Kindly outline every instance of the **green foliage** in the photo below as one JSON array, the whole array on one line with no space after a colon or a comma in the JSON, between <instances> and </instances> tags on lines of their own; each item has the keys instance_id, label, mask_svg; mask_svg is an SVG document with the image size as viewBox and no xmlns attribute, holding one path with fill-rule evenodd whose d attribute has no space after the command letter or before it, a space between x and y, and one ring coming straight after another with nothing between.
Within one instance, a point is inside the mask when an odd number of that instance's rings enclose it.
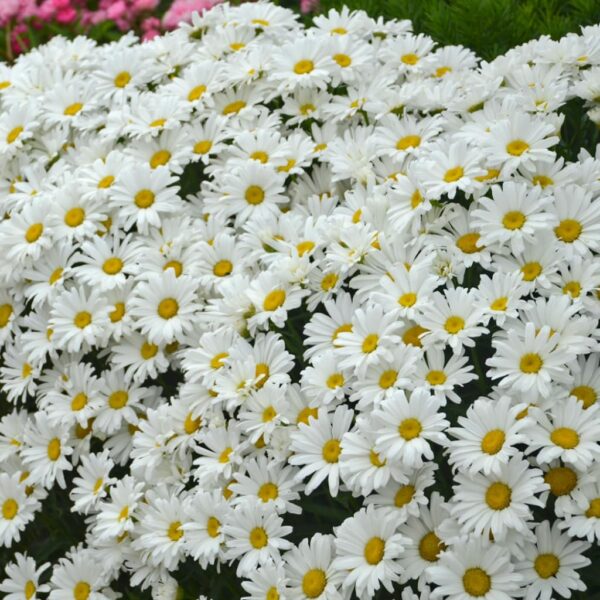
<instances>
[{"instance_id":1,"label":"green foliage","mask_svg":"<svg viewBox=\"0 0 600 600\"><path fill-rule=\"evenodd\" d=\"M600 22L600 2L596 0L321 0L321 12L325 13L331 8L340 9L344 4L353 9L362 9L374 17L382 16L386 19L411 19L415 33L428 33L439 45L452 45L461 44L471 49L488 61L514 47L545 34L556 39L570 32L578 32L580 27Z\"/></svg>"}]
</instances>

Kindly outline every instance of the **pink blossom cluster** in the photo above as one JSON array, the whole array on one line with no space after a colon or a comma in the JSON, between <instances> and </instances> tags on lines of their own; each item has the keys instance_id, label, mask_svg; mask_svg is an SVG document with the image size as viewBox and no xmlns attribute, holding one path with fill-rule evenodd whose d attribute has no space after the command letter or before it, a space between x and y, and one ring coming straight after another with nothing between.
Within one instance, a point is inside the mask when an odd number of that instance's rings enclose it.
<instances>
[{"instance_id":1,"label":"pink blossom cluster","mask_svg":"<svg viewBox=\"0 0 600 600\"><path fill-rule=\"evenodd\" d=\"M159 0L102 0L91 10L89 0L0 0L0 27L10 27L11 40L14 54L18 54L28 47L27 24L36 29L42 29L45 23L53 22L62 25L78 24L84 29L111 19L121 31L136 30L144 40L151 39L163 31L175 28L181 21L190 21L192 13L196 11L201 12L220 2L222 0L174 0L162 19L157 14Z\"/></svg>"}]
</instances>

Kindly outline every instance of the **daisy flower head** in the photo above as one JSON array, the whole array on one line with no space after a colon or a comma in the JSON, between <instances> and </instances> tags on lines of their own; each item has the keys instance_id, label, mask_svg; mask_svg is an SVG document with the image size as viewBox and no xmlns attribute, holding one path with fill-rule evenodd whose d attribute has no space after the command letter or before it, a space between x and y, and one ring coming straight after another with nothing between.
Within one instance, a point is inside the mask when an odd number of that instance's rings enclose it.
<instances>
[{"instance_id":1,"label":"daisy flower head","mask_svg":"<svg viewBox=\"0 0 600 600\"><path fill-rule=\"evenodd\" d=\"M332 415L328 414L325 409L319 409L317 419L309 415L307 423L299 423L297 432L291 433L291 449L293 453L289 460L290 464L302 467L295 477L299 482L310 475L310 479L305 486L305 494L310 494L327 478L330 495L336 496L339 488L340 478L340 456L342 452L342 437L349 430L353 416L353 411L344 406L339 406Z\"/></svg>"},{"instance_id":2,"label":"daisy flower head","mask_svg":"<svg viewBox=\"0 0 600 600\"><path fill-rule=\"evenodd\" d=\"M551 198L543 193L542 188L536 187L529 189L527 185L508 181L501 186L495 184L491 189L493 199L484 197L479 199L478 204L481 208L475 209L471 215L473 225L481 234L480 242L487 246L493 244L510 246L512 252L517 253L524 251L524 241L533 242L537 232L541 230L549 231L555 222L555 218L550 209Z\"/></svg>"},{"instance_id":3,"label":"daisy flower head","mask_svg":"<svg viewBox=\"0 0 600 600\"><path fill-rule=\"evenodd\" d=\"M598 408L595 404L586 409L575 397L569 397L561 403L552 407L549 414L539 409L532 410L532 417L535 422L528 431L529 441L529 452L539 451L535 459L541 464L549 462L558 458L565 463L581 470L589 468L593 463L600 450L600 418L597 413Z\"/></svg>"},{"instance_id":4,"label":"daisy flower head","mask_svg":"<svg viewBox=\"0 0 600 600\"><path fill-rule=\"evenodd\" d=\"M284 539L293 529L289 526L284 526L281 518L273 511L257 504L246 504L238 508L235 512L235 519L224 525L224 533L228 536L226 558L240 558L237 569L238 575L247 574L258 567L279 559L281 550L287 550L293 545Z\"/></svg>"},{"instance_id":5,"label":"daisy flower head","mask_svg":"<svg viewBox=\"0 0 600 600\"><path fill-rule=\"evenodd\" d=\"M333 563L335 556L334 539L332 535L325 535L318 533L309 539L305 538L288 552L284 556L286 571L288 578L289 591L296 597L303 600L317 598L339 597L339 588L343 579L343 574Z\"/></svg>"},{"instance_id":6,"label":"daisy flower head","mask_svg":"<svg viewBox=\"0 0 600 600\"><path fill-rule=\"evenodd\" d=\"M459 427L452 427L448 431L453 440L448 443L449 455L449 462L457 468L467 469L472 473L481 472L485 475L499 474L502 466L508 462L511 457L520 455L517 445L527 442L527 432L523 430L531 425L531 419L521 416L526 404L513 404L508 396L503 396L497 401L481 398L475 401L468 409L465 417L458 417Z\"/></svg>"},{"instance_id":7,"label":"daisy flower head","mask_svg":"<svg viewBox=\"0 0 600 600\"><path fill-rule=\"evenodd\" d=\"M354 588L359 598L370 598L382 585L390 594L393 589L393 582L398 581L401 568L397 560L408 540L401 534L396 532L397 524L396 515L387 511L369 506L347 519L337 528L335 535L336 557L332 565L343 571L348 571L341 586L346 589Z\"/></svg>"},{"instance_id":8,"label":"daisy flower head","mask_svg":"<svg viewBox=\"0 0 600 600\"><path fill-rule=\"evenodd\" d=\"M44 563L38 567L35 560L26 554L17 553L14 555L15 561L7 564L5 570L7 577L0 584L0 591L5 592L7 600L19 600L23 597L27 599L36 598L36 594L44 594L49 592L50 588L47 583L40 583L40 577L49 567L51 563Z\"/></svg>"},{"instance_id":9,"label":"daisy flower head","mask_svg":"<svg viewBox=\"0 0 600 600\"><path fill-rule=\"evenodd\" d=\"M459 473L455 477L454 496L450 511L458 520L465 532L471 532L478 536L491 533L498 541L506 537L508 529L514 529L522 533L527 532L528 522L533 518L529 505L542 506L542 503L536 495L546 487L540 470L532 467L518 455L501 465L498 473L487 475L479 474L468 475Z\"/></svg>"},{"instance_id":10,"label":"daisy flower head","mask_svg":"<svg viewBox=\"0 0 600 600\"><path fill-rule=\"evenodd\" d=\"M472 538L467 541L455 544L452 549L443 553L436 565L431 566L428 570L431 580L436 586L431 593L431 599L446 598L450 600L469 600L473 598L494 598L500 600L509 600L519 593L522 577L516 572L508 551L501 546L481 539Z\"/></svg>"},{"instance_id":11,"label":"daisy flower head","mask_svg":"<svg viewBox=\"0 0 600 600\"><path fill-rule=\"evenodd\" d=\"M490 129L490 134L486 139L486 145L491 163L501 169L503 173L508 174L514 172L518 167L534 168L534 161L552 162L555 157L554 152L549 149L558 142L558 138L554 135L555 129L553 125L544 121L539 117L520 112L516 112L508 118L501 120Z\"/></svg>"},{"instance_id":12,"label":"daisy flower head","mask_svg":"<svg viewBox=\"0 0 600 600\"><path fill-rule=\"evenodd\" d=\"M558 521L551 525L548 521L544 521L535 527L535 543L526 543L523 550L524 558L516 564L516 570L523 578L523 584L526 590L524 597L528 600L550 600L555 592L566 598L571 595L571 590L585 591L586 587L582 581L577 570L590 564L591 560L583 555L590 546L587 542L575 541L560 531Z\"/></svg>"},{"instance_id":13,"label":"daisy flower head","mask_svg":"<svg viewBox=\"0 0 600 600\"><path fill-rule=\"evenodd\" d=\"M375 449L384 457L391 462L398 462L408 467L417 468L423 466L423 459L430 460L434 457L430 442L443 445L446 441L446 436L442 433L449 423L444 418L446 414L439 412L440 403L425 390L414 390L408 399L403 392L399 391L381 403L381 407L372 413L373 426L377 427L377 432Z\"/></svg>"},{"instance_id":14,"label":"daisy flower head","mask_svg":"<svg viewBox=\"0 0 600 600\"><path fill-rule=\"evenodd\" d=\"M196 285L190 278L178 277L170 268L161 275L149 276L145 282L138 284L131 299L130 309L132 315L140 329L152 343L170 343L176 340L181 340L185 334L191 331L193 314L199 309L196 299Z\"/></svg>"}]
</instances>

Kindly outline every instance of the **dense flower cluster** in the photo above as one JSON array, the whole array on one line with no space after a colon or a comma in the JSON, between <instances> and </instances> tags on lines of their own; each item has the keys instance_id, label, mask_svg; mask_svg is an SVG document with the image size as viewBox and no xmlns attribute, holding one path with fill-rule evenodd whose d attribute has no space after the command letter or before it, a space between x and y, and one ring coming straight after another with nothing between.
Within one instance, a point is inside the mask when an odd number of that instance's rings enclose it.
<instances>
[{"instance_id":1,"label":"dense flower cluster","mask_svg":"<svg viewBox=\"0 0 600 600\"><path fill-rule=\"evenodd\" d=\"M174 592L176 569L187 559L199 566L232 563L251 600L370 598L380 589L404 586L402 599L553 599L586 588L580 573L600 535L600 376L598 350L600 303L600 158L582 150L576 163L557 155L565 103L580 97L594 113L600 91L600 26L555 42L541 38L485 64L464 47L436 47L430 38L412 33L408 21L376 22L363 13L331 12L305 30L291 11L263 2L217 7L170 34L139 45L129 36L103 48L86 39L55 39L1 70L0 163L0 306L1 380L9 411L0 421L0 545L14 547L40 512L51 487L65 489L88 534L54 564L37 565L31 556L16 552L0 588L10 598L111 599L119 575L163 598ZM347 508L343 518L314 533L310 494Z\"/></svg>"},{"instance_id":2,"label":"dense flower cluster","mask_svg":"<svg viewBox=\"0 0 600 600\"><path fill-rule=\"evenodd\" d=\"M202 12L210 8L221 0L172 0L163 15L159 14L159 0L99 0L92 2L88 0L0 0L0 27L8 28L7 36L12 52L17 55L27 50L32 42L31 30L37 36L50 26L66 27L64 33L73 33L76 29L89 32L92 27L109 21L114 23L119 31L124 33L133 30L140 34L143 39L151 39L166 30L173 30L180 22L190 21L193 12Z\"/></svg>"}]
</instances>

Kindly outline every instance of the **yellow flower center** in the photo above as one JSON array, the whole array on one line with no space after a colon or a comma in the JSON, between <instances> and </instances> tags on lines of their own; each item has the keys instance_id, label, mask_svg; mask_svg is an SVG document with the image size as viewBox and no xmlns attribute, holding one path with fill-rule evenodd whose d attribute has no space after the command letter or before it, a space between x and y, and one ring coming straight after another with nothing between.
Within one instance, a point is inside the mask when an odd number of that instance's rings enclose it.
<instances>
[{"instance_id":1,"label":"yellow flower center","mask_svg":"<svg viewBox=\"0 0 600 600\"><path fill-rule=\"evenodd\" d=\"M441 66L443 67L438 67L434 73L435 77L439 78L443 77L447 73L452 71L452 68L448 66Z\"/></svg>"},{"instance_id":2,"label":"yellow flower center","mask_svg":"<svg viewBox=\"0 0 600 600\"><path fill-rule=\"evenodd\" d=\"M571 219L565 219L560 222L558 226L554 230L555 234L558 239L566 243L572 243L580 237L582 230L582 225L577 220Z\"/></svg>"},{"instance_id":3,"label":"yellow flower center","mask_svg":"<svg viewBox=\"0 0 600 600\"><path fill-rule=\"evenodd\" d=\"M445 182L450 183L455 182L461 179L464 174L464 170L461 166L457 166L446 171L443 178Z\"/></svg>"},{"instance_id":4,"label":"yellow flower center","mask_svg":"<svg viewBox=\"0 0 600 600\"><path fill-rule=\"evenodd\" d=\"M256 160L261 163L264 164L268 162L269 157L267 153L263 151L254 151L250 156L251 159Z\"/></svg>"},{"instance_id":5,"label":"yellow flower center","mask_svg":"<svg viewBox=\"0 0 600 600\"><path fill-rule=\"evenodd\" d=\"M28 243L33 243L37 241L43 233L44 227L42 223L35 223L28 227L25 234L25 238Z\"/></svg>"},{"instance_id":6,"label":"yellow flower center","mask_svg":"<svg viewBox=\"0 0 600 600\"><path fill-rule=\"evenodd\" d=\"M561 466L552 468L544 475L544 480L550 487L551 493L556 497L570 494L576 486L578 479L574 470L568 467Z\"/></svg>"},{"instance_id":7,"label":"yellow flower center","mask_svg":"<svg viewBox=\"0 0 600 600\"><path fill-rule=\"evenodd\" d=\"M108 176L103 177L98 183L97 187L100 189L106 189L110 187L114 183L115 179L115 177L111 175L106 175Z\"/></svg>"},{"instance_id":8,"label":"yellow flower center","mask_svg":"<svg viewBox=\"0 0 600 600\"><path fill-rule=\"evenodd\" d=\"M202 97L205 92L207 88L205 85L201 84L192 88L189 92L187 98L188 101L191 102L198 100Z\"/></svg>"},{"instance_id":9,"label":"yellow flower center","mask_svg":"<svg viewBox=\"0 0 600 600\"><path fill-rule=\"evenodd\" d=\"M397 508L401 508L411 502L416 491L414 485L408 484L400 487L397 491L394 498L394 504Z\"/></svg>"},{"instance_id":10,"label":"yellow flower center","mask_svg":"<svg viewBox=\"0 0 600 600\"><path fill-rule=\"evenodd\" d=\"M87 405L88 399L86 393L80 392L73 397L71 403L71 411L79 411L83 409Z\"/></svg>"},{"instance_id":11,"label":"yellow flower center","mask_svg":"<svg viewBox=\"0 0 600 600\"><path fill-rule=\"evenodd\" d=\"M547 186L555 184L554 183L554 181L549 177L545 175L537 175L532 178L532 181L533 185L538 185L542 187L542 188L546 188Z\"/></svg>"},{"instance_id":12,"label":"yellow flower center","mask_svg":"<svg viewBox=\"0 0 600 600\"><path fill-rule=\"evenodd\" d=\"M26 600L29 600L35 595L36 591L36 587L33 581L31 580L27 580L24 587L24 592Z\"/></svg>"},{"instance_id":13,"label":"yellow flower center","mask_svg":"<svg viewBox=\"0 0 600 600\"><path fill-rule=\"evenodd\" d=\"M518 139L512 141L507 144L506 149L507 153L513 156L520 156L530 148L529 144L522 140Z\"/></svg>"},{"instance_id":14,"label":"yellow flower center","mask_svg":"<svg viewBox=\"0 0 600 600\"><path fill-rule=\"evenodd\" d=\"M191 411L186 416L183 427L186 434L190 435L196 432L200 428L202 421L201 417L193 418Z\"/></svg>"},{"instance_id":15,"label":"yellow flower center","mask_svg":"<svg viewBox=\"0 0 600 600\"><path fill-rule=\"evenodd\" d=\"M276 587L273 586L269 588L265 597L265 600L280 600L280 596L278 591Z\"/></svg>"},{"instance_id":16,"label":"yellow flower center","mask_svg":"<svg viewBox=\"0 0 600 600\"><path fill-rule=\"evenodd\" d=\"M163 126L167 123L165 118L159 118L154 120L148 125L152 128L158 128Z\"/></svg>"},{"instance_id":17,"label":"yellow flower center","mask_svg":"<svg viewBox=\"0 0 600 600\"><path fill-rule=\"evenodd\" d=\"M340 373L332 373L327 379L326 384L329 389L336 389L344 385L344 376Z\"/></svg>"},{"instance_id":18,"label":"yellow flower center","mask_svg":"<svg viewBox=\"0 0 600 600\"><path fill-rule=\"evenodd\" d=\"M278 498L278 487L274 483L268 482L261 485L257 493L258 497L265 503L271 500L274 500Z\"/></svg>"},{"instance_id":19,"label":"yellow flower center","mask_svg":"<svg viewBox=\"0 0 600 600\"><path fill-rule=\"evenodd\" d=\"M15 518L18 512L19 506L16 500L9 498L3 502L2 507L2 514L3 518L7 520L11 520Z\"/></svg>"},{"instance_id":20,"label":"yellow flower center","mask_svg":"<svg viewBox=\"0 0 600 600\"><path fill-rule=\"evenodd\" d=\"M577 281L570 281L565 284L562 289L563 293L571 296L571 298L578 298L581 293L581 284Z\"/></svg>"},{"instance_id":21,"label":"yellow flower center","mask_svg":"<svg viewBox=\"0 0 600 600\"><path fill-rule=\"evenodd\" d=\"M255 370L255 377L259 380L255 385L258 389L262 388L266 382L270 375L270 369L268 363L257 363Z\"/></svg>"},{"instance_id":22,"label":"yellow flower center","mask_svg":"<svg viewBox=\"0 0 600 600\"><path fill-rule=\"evenodd\" d=\"M417 299L417 294L410 292L401 295L398 299L398 303L403 307L407 308L411 307L416 303Z\"/></svg>"},{"instance_id":23,"label":"yellow flower center","mask_svg":"<svg viewBox=\"0 0 600 600\"><path fill-rule=\"evenodd\" d=\"M485 596L491 588L491 579L487 572L478 567L470 568L466 570L462 578L463 586L467 593L474 597L478 597Z\"/></svg>"},{"instance_id":24,"label":"yellow flower center","mask_svg":"<svg viewBox=\"0 0 600 600\"><path fill-rule=\"evenodd\" d=\"M385 371L380 375L379 382L379 386L383 389L388 389L393 386L396 382L398 373L396 370L391 369Z\"/></svg>"},{"instance_id":25,"label":"yellow flower center","mask_svg":"<svg viewBox=\"0 0 600 600\"><path fill-rule=\"evenodd\" d=\"M120 258L116 257L111 257L105 261L102 268L105 273L109 275L113 275L118 274L121 270L123 266L123 262Z\"/></svg>"},{"instance_id":26,"label":"yellow flower center","mask_svg":"<svg viewBox=\"0 0 600 600\"><path fill-rule=\"evenodd\" d=\"M314 63L310 60L303 59L299 61L295 64L293 69L296 74L299 75L307 74L313 71L314 67Z\"/></svg>"},{"instance_id":27,"label":"yellow flower center","mask_svg":"<svg viewBox=\"0 0 600 600\"><path fill-rule=\"evenodd\" d=\"M409 53L402 55L400 59L402 63L407 64L405 65L413 66L418 63L419 59L419 58L416 54L412 53Z\"/></svg>"},{"instance_id":28,"label":"yellow flower center","mask_svg":"<svg viewBox=\"0 0 600 600\"><path fill-rule=\"evenodd\" d=\"M242 100L238 100L232 102L224 107L222 114L226 116L228 115L235 114L239 113L242 109L246 107L246 102Z\"/></svg>"},{"instance_id":29,"label":"yellow flower center","mask_svg":"<svg viewBox=\"0 0 600 600\"><path fill-rule=\"evenodd\" d=\"M13 307L9 304L0 305L0 328L6 327L13 312Z\"/></svg>"},{"instance_id":30,"label":"yellow flower center","mask_svg":"<svg viewBox=\"0 0 600 600\"><path fill-rule=\"evenodd\" d=\"M95 483L93 490L93 493L96 494L102 489L104 483L102 478L98 478Z\"/></svg>"},{"instance_id":31,"label":"yellow flower center","mask_svg":"<svg viewBox=\"0 0 600 600\"><path fill-rule=\"evenodd\" d=\"M272 312L276 310L285 304L286 296L285 290L277 289L268 293L265 297L263 303L263 310Z\"/></svg>"},{"instance_id":32,"label":"yellow flower center","mask_svg":"<svg viewBox=\"0 0 600 600\"><path fill-rule=\"evenodd\" d=\"M534 568L538 575L543 579L547 579L554 576L558 572L560 565L559 560L556 555L549 553L541 554L537 556L534 562Z\"/></svg>"},{"instance_id":33,"label":"yellow flower center","mask_svg":"<svg viewBox=\"0 0 600 600\"><path fill-rule=\"evenodd\" d=\"M315 247L315 243L309 240L299 243L296 247L296 248L300 257L301 257L308 252L309 252Z\"/></svg>"},{"instance_id":34,"label":"yellow flower center","mask_svg":"<svg viewBox=\"0 0 600 600\"><path fill-rule=\"evenodd\" d=\"M89 596L91 591L91 587L87 582L83 581L78 581L74 587L73 594L74 600L87 600Z\"/></svg>"},{"instance_id":35,"label":"yellow flower center","mask_svg":"<svg viewBox=\"0 0 600 600\"><path fill-rule=\"evenodd\" d=\"M433 531L431 531L421 538L419 545L419 555L425 560L429 562L437 562L440 553L446 549L446 547L443 543Z\"/></svg>"},{"instance_id":36,"label":"yellow flower center","mask_svg":"<svg viewBox=\"0 0 600 600\"><path fill-rule=\"evenodd\" d=\"M334 60L340 67L345 68L351 65L352 62L351 57L345 54L335 54L333 57Z\"/></svg>"},{"instance_id":37,"label":"yellow flower center","mask_svg":"<svg viewBox=\"0 0 600 600\"><path fill-rule=\"evenodd\" d=\"M169 161L171 157L171 153L167 150L159 150L151 157L149 162L152 169L162 166L166 165Z\"/></svg>"},{"instance_id":38,"label":"yellow flower center","mask_svg":"<svg viewBox=\"0 0 600 600\"><path fill-rule=\"evenodd\" d=\"M487 432L483 438L481 442L481 450L485 453L490 455L494 455L498 453L502 448L504 444L505 440L505 432L499 429L495 429Z\"/></svg>"},{"instance_id":39,"label":"yellow flower center","mask_svg":"<svg viewBox=\"0 0 600 600\"><path fill-rule=\"evenodd\" d=\"M171 541L175 542L179 540L184 534L183 530L182 530L180 521L176 521L171 523L170 524L167 533L167 535Z\"/></svg>"},{"instance_id":40,"label":"yellow flower center","mask_svg":"<svg viewBox=\"0 0 600 600\"><path fill-rule=\"evenodd\" d=\"M124 88L131 80L131 74L126 71L120 71L114 79L114 85L118 88Z\"/></svg>"},{"instance_id":41,"label":"yellow flower center","mask_svg":"<svg viewBox=\"0 0 600 600\"><path fill-rule=\"evenodd\" d=\"M422 327L418 325L415 325L405 331L402 337L403 342L407 345L410 345L418 347L422 347L422 343L420 339L421 336L428 331L427 329Z\"/></svg>"},{"instance_id":42,"label":"yellow flower center","mask_svg":"<svg viewBox=\"0 0 600 600\"><path fill-rule=\"evenodd\" d=\"M231 453L232 453L233 449L232 447L226 447L220 454L218 459L219 463L224 464L229 462L229 458Z\"/></svg>"},{"instance_id":43,"label":"yellow flower center","mask_svg":"<svg viewBox=\"0 0 600 600\"><path fill-rule=\"evenodd\" d=\"M385 548L385 541L378 537L372 537L366 544L364 550L364 556L367 563L371 565L375 565L380 563L384 556Z\"/></svg>"},{"instance_id":44,"label":"yellow flower center","mask_svg":"<svg viewBox=\"0 0 600 600\"><path fill-rule=\"evenodd\" d=\"M463 318L459 316L454 315L447 318L444 325L445 330L450 334L454 335L458 333L465 328L465 322Z\"/></svg>"},{"instance_id":45,"label":"yellow flower center","mask_svg":"<svg viewBox=\"0 0 600 600\"><path fill-rule=\"evenodd\" d=\"M251 185L246 189L245 194L245 199L247 203L254 206L259 205L264 201L265 195L264 190L259 186L255 185Z\"/></svg>"},{"instance_id":46,"label":"yellow flower center","mask_svg":"<svg viewBox=\"0 0 600 600\"><path fill-rule=\"evenodd\" d=\"M78 114L81 110L83 108L83 104L78 102L77 102L67 106L64 110L64 115L67 116L74 116Z\"/></svg>"},{"instance_id":47,"label":"yellow flower center","mask_svg":"<svg viewBox=\"0 0 600 600\"><path fill-rule=\"evenodd\" d=\"M370 463L374 466L378 468L385 466L386 462L385 458L383 461L382 461L378 453L371 449L369 455Z\"/></svg>"},{"instance_id":48,"label":"yellow flower center","mask_svg":"<svg viewBox=\"0 0 600 600\"><path fill-rule=\"evenodd\" d=\"M264 528L260 527L256 527L251 530L249 538L251 544L253 548L258 549L265 547L268 543L268 537Z\"/></svg>"},{"instance_id":49,"label":"yellow flower center","mask_svg":"<svg viewBox=\"0 0 600 600\"><path fill-rule=\"evenodd\" d=\"M379 339L377 334L368 334L364 339L362 345L362 352L366 354L372 353L378 346L378 341Z\"/></svg>"},{"instance_id":50,"label":"yellow flower center","mask_svg":"<svg viewBox=\"0 0 600 600\"><path fill-rule=\"evenodd\" d=\"M309 424L309 417L318 418L318 409L313 407L304 407L298 414L297 419L297 423Z\"/></svg>"},{"instance_id":51,"label":"yellow flower center","mask_svg":"<svg viewBox=\"0 0 600 600\"><path fill-rule=\"evenodd\" d=\"M579 442L579 436L577 432L571 428L565 427L560 427L551 432L550 439L554 444L564 449L572 449L578 446Z\"/></svg>"},{"instance_id":52,"label":"yellow flower center","mask_svg":"<svg viewBox=\"0 0 600 600\"><path fill-rule=\"evenodd\" d=\"M573 388L570 392L570 396L575 396L578 400L582 401L585 409L589 408L589 407L595 403L597 399L597 395L595 389L589 386L585 385L581 385Z\"/></svg>"},{"instance_id":53,"label":"yellow flower center","mask_svg":"<svg viewBox=\"0 0 600 600\"><path fill-rule=\"evenodd\" d=\"M421 137L417 135L411 134L403 137L399 139L396 143L396 150L404 151L410 148L417 147L421 144Z\"/></svg>"},{"instance_id":54,"label":"yellow flower center","mask_svg":"<svg viewBox=\"0 0 600 600\"><path fill-rule=\"evenodd\" d=\"M153 205L155 198L155 194L150 190L146 189L142 189L135 194L134 201L137 207L141 209L146 209Z\"/></svg>"},{"instance_id":55,"label":"yellow flower center","mask_svg":"<svg viewBox=\"0 0 600 600\"><path fill-rule=\"evenodd\" d=\"M61 454L61 441L57 438L52 438L48 444L47 449L47 454L48 458L52 461L57 461Z\"/></svg>"},{"instance_id":56,"label":"yellow flower center","mask_svg":"<svg viewBox=\"0 0 600 600\"><path fill-rule=\"evenodd\" d=\"M125 306L123 302L117 302L114 306L114 310L109 313L109 316L112 323L119 322L123 317L125 313Z\"/></svg>"},{"instance_id":57,"label":"yellow flower center","mask_svg":"<svg viewBox=\"0 0 600 600\"><path fill-rule=\"evenodd\" d=\"M219 260L214 266L213 269L213 274L218 277L224 277L230 274L233 268L233 264L228 260Z\"/></svg>"},{"instance_id":58,"label":"yellow flower center","mask_svg":"<svg viewBox=\"0 0 600 600\"><path fill-rule=\"evenodd\" d=\"M110 394L108 401L110 408L117 410L121 409L127 404L128 400L128 392L124 390L119 390Z\"/></svg>"},{"instance_id":59,"label":"yellow flower center","mask_svg":"<svg viewBox=\"0 0 600 600\"><path fill-rule=\"evenodd\" d=\"M522 372L528 374L535 374L539 372L543 366L543 362L540 356L536 353L527 353L521 357L519 365Z\"/></svg>"},{"instance_id":60,"label":"yellow flower center","mask_svg":"<svg viewBox=\"0 0 600 600\"><path fill-rule=\"evenodd\" d=\"M339 278L337 274L333 273L327 273L321 281L321 289L326 292L332 289L337 283Z\"/></svg>"},{"instance_id":61,"label":"yellow flower center","mask_svg":"<svg viewBox=\"0 0 600 600\"><path fill-rule=\"evenodd\" d=\"M273 406L268 406L263 410L262 417L262 421L266 423L272 421L277 415L276 411Z\"/></svg>"},{"instance_id":62,"label":"yellow flower center","mask_svg":"<svg viewBox=\"0 0 600 600\"><path fill-rule=\"evenodd\" d=\"M433 386L439 385L443 385L447 379L446 375L443 371L437 370L430 370L426 376L426 379L429 384Z\"/></svg>"},{"instance_id":63,"label":"yellow flower center","mask_svg":"<svg viewBox=\"0 0 600 600\"><path fill-rule=\"evenodd\" d=\"M490 304L490 309L496 311L502 311L502 312L506 311L508 304L508 299L505 295L501 297L497 298Z\"/></svg>"},{"instance_id":64,"label":"yellow flower center","mask_svg":"<svg viewBox=\"0 0 600 600\"><path fill-rule=\"evenodd\" d=\"M468 254L472 254L479 251L484 248L478 246L478 242L480 238L480 234L476 233L466 233L458 238L455 244L463 253Z\"/></svg>"},{"instance_id":65,"label":"yellow flower center","mask_svg":"<svg viewBox=\"0 0 600 600\"><path fill-rule=\"evenodd\" d=\"M538 262L531 262L524 264L521 268L521 272L523 276L524 281L532 281L538 277L542 272L542 265Z\"/></svg>"},{"instance_id":66,"label":"yellow flower center","mask_svg":"<svg viewBox=\"0 0 600 600\"><path fill-rule=\"evenodd\" d=\"M85 311L80 311L75 315L74 319L74 323L77 328L83 329L89 325L92 321L92 316L89 312Z\"/></svg>"},{"instance_id":67,"label":"yellow flower center","mask_svg":"<svg viewBox=\"0 0 600 600\"><path fill-rule=\"evenodd\" d=\"M323 459L328 463L336 463L338 462L341 451L340 441L337 439L330 439L323 445L322 452Z\"/></svg>"},{"instance_id":68,"label":"yellow flower center","mask_svg":"<svg viewBox=\"0 0 600 600\"><path fill-rule=\"evenodd\" d=\"M599 498L595 498L591 500L588 508L585 514L587 518L600 518L600 496Z\"/></svg>"},{"instance_id":69,"label":"yellow flower center","mask_svg":"<svg viewBox=\"0 0 600 600\"><path fill-rule=\"evenodd\" d=\"M225 359L230 355L226 352L222 352L217 354L211 359L210 363L210 367L215 370L221 368L224 364Z\"/></svg>"},{"instance_id":70,"label":"yellow flower center","mask_svg":"<svg viewBox=\"0 0 600 600\"><path fill-rule=\"evenodd\" d=\"M7 134L6 141L9 144L13 144L23 131L25 129L21 126L18 126L14 128Z\"/></svg>"},{"instance_id":71,"label":"yellow flower center","mask_svg":"<svg viewBox=\"0 0 600 600\"><path fill-rule=\"evenodd\" d=\"M141 355L144 360L148 360L152 358L157 354L158 350L158 346L152 343L144 342L140 350Z\"/></svg>"},{"instance_id":72,"label":"yellow flower center","mask_svg":"<svg viewBox=\"0 0 600 600\"><path fill-rule=\"evenodd\" d=\"M166 298L161 300L158 306L157 312L160 317L166 320L170 319L176 316L178 312L179 308L178 302L173 298Z\"/></svg>"},{"instance_id":73,"label":"yellow flower center","mask_svg":"<svg viewBox=\"0 0 600 600\"><path fill-rule=\"evenodd\" d=\"M326 575L324 571L320 569L315 568L307 571L304 575L302 581L302 590L305 596L312 599L320 596L326 587L327 581Z\"/></svg>"},{"instance_id":74,"label":"yellow flower center","mask_svg":"<svg viewBox=\"0 0 600 600\"><path fill-rule=\"evenodd\" d=\"M203 140L198 142L194 144L193 150L195 154L207 154L211 150L212 146L212 141L208 140Z\"/></svg>"},{"instance_id":75,"label":"yellow flower center","mask_svg":"<svg viewBox=\"0 0 600 600\"><path fill-rule=\"evenodd\" d=\"M422 426L419 420L415 418L407 418L402 421L398 427L398 433L405 441L409 441L419 436L422 430Z\"/></svg>"},{"instance_id":76,"label":"yellow flower center","mask_svg":"<svg viewBox=\"0 0 600 600\"><path fill-rule=\"evenodd\" d=\"M510 505L511 501L512 491L510 487L504 483L500 482L493 482L488 488L485 495L485 499L488 506L492 509L497 511L506 509Z\"/></svg>"},{"instance_id":77,"label":"yellow flower center","mask_svg":"<svg viewBox=\"0 0 600 600\"><path fill-rule=\"evenodd\" d=\"M220 532L220 526L221 524L218 519L213 516L208 518L206 527L208 535L212 538L214 538L218 536Z\"/></svg>"},{"instance_id":78,"label":"yellow flower center","mask_svg":"<svg viewBox=\"0 0 600 600\"><path fill-rule=\"evenodd\" d=\"M508 211L504 216L502 220L502 224L506 229L513 230L521 229L526 221L526 216L520 211Z\"/></svg>"},{"instance_id":79,"label":"yellow flower center","mask_svg":"<svg viewBox=\"0 0 600 600\"><path fill-rule=\"evenodd\" d=\"M24 379L30 376L32 372L32 368L30 364L25 362L22 368L22 376Z\"/></svg>"}]
</instances>

